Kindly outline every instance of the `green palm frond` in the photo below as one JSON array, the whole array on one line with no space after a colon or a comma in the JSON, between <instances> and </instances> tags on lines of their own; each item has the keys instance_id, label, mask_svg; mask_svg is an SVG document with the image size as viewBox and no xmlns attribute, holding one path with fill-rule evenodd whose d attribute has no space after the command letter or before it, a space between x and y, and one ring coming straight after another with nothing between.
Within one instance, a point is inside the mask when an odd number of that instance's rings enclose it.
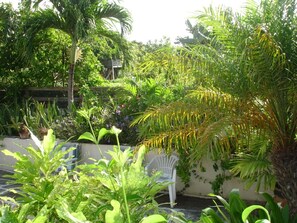
<instances>
[{"instance_id":1,"label":"green palm frond","mask_svg":"<svg viewBox=\"0 0 297 223\"><path fill-rule=\"evenodd\" d=\"M37 38L38 36L41 32L41 30L45 31L48 29L53 28L61 30L67 33L68 35L67 31L68 31L65 26L65 22L52 10L51 9L48 9L44 10L38 11L32 14L32 16L28 17L23 28L25 34L25 38L22 38L23 52L24 57L30 58L31 57L35 47L39 45L41 41L45 41L46 40Z\"/></svg>"},{"instance_id":2,"label":"green palm frond","mask_svg":"<svg viewBox=\"0 0 297 223\"><path fill-rule=\"evenodd\" d=\"M0 8L0 37L2 41L6 42L8 39L8 38L12 36L14 32L15 21L16 19L16 15L11 4L7 4L1 3Z\"/></svg>"},{"instance_id":3,"label":"green palm frond","mask_svg":"<svg viewBox=\"0 0 297 223\"><path fill-rule=\"evenodd\" d=\"M131 25L132 20L131 16L127 10L119 5L115 4L116 3L113 3L109 4L99 4L96 10L96 12L95 14L98 19L107 19L110 21L119 21L122 29L125 32L130 32L132 28Z\"/></svg>"},{"instance_id":4,"label":"green palm frond","mask_svg":"<svg viewBox=\"0 0 297 223\"><path fill-rule=\"evenodd\" d=\"M245 154L236 158L235 158L234 162L235 164L231 170L231 172L235 175L239 175L241 179L243 179L246 183L246 187L249 188L256 183L256 189L258 192L261 188L261 186L262 186L266 187L264 189L266 190L270 188L274 188L276 180L274 175L273 173L273 169L271 163L267 157L266 153L262 156L258 156L253 154Z\"/></svg>"},{"instance_id":5,"label":"green palm frond","mask_svg":"<svg viewBox=\"0 0 297 223\"><path fill-rule=\"evenodd\" d=\"M226 109L228 104L232 104L234 102L229 95L224 95L221 93L209 90L202 90L202 88L196 92L192 92L186 101L180 102L175 102L168 105L149 109L141 116L136 119L133 124L141 123L141 130L140 137L145 137L144 143L151 147L162 148L166 148L169 150L174 150L174 148L182 148L187 150L192 148L201 151L192 153L193 160L201 159L201 154L206 154L208 149L213 156L218 153L217 149L223 152L230 153L230 134L232 136L233 126L239 124L235 118L226 114L231 113Z\"/></svg>"}]
</instances>

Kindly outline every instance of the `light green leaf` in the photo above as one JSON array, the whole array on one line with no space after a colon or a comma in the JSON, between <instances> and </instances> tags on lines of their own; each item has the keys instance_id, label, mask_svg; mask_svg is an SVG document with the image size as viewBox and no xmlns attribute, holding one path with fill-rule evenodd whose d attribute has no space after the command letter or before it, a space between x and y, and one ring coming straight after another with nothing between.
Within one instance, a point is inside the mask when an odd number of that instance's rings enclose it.
<instances>
[{"instance_id":1,"label":"light green leaf","mask_svg":"<svg viewBox=\"0 0 297 223\"><path fill-rule=\"evenodd\" d=\"M114 200L112 200L111 203L112 207L113 205L113 210L110 210L106 211L105 218L105 223L124 223L124 220L120 210L120 203L118 201Z\"/></svg>"},{"instance_id":2,"label":"light green leaf","mask_svg":"<svg viewBox=\"0 0 297 223\"><path fill-rule=\"evenodd\" d=\"M94 137L92 133L88 132L86 132L81 135L80 136L78 139L78 140L82 140L83 139L88 140L96 144L97 144L96 138Z\"/></svg>"},{"instance_id":3,"label":"light green leaf","mask_svg":"<svg viewBox=\"0 0 297 223\"><path fill-rule=\"evenodd\" d=\"M202 210L202 214L201 216L207 221L202 221L204 222L208 222L211 218L211 222L220 223L224 223L224 221L225 219L226 221L228 220L224 217L224 220L223 220L220 216L218 212L217 212L211 208L206 208Z\"/></svg>"},{"instance_id":4,"label":"light green leaf","mask_svg":"<svg viewBox=\"0 0 297 223\"><path fill-rule=\"evenodd\" d=\"M27 204L24 204L21 208L20 210L17 219L18 217L19 222L23 222L26 216L28 210L30 206L28 202Z\"/></svg>"},{"instance_id":5,"label":"light green leaf","mask_svg":"<svg viewBox=\"0 0 297 223\"><path fill-rule=\"evenodd\" d=\"M252 205L248 207L242 212L242 220L243 222L247 222L247 219L250 214L255 210L259 209L264 211L266 214L268 218L268 220L264 219L262 219L255 222L258 223L270 223L271 221L269 213L267 209L260 205Z\"/></svg>"},{"instance_id":6,"label":"light green leaf","mask_svg":"<svg viewBox=\"0 0 297 223\"><path fill-rule=\"evenodd\" d=\"M110 131L105 128L101 128L98 134L97 140L98 144L102 138L107 134L110 132Z\"/></svg>"},{"instance_id":7,"label":"light green leaf","mask_svg":"<svg viewBox=\"0 0 297 223\"><path fill-rule=\"evenodd\" d=\"M81 212L69 212L71 211L69 207L66 203L61 201L59 205L58 203L56 206L57 215L58 213L59 217L67 221L67 222L74 223L87 223L86 219L83 213Z\"/></svg>"},{"instance_id":8,"label":"light green leaf","mask_svg":"<svg viewBox=\"0 0 297 223\"><path fill-rule=\"evenodd\" d=\"M35 219L34 219L33 223L43 223L48 222L47 216L39 216Z\"/></svg>"},{"instance_id":9,"label":"light green leaf","mask_svg":"<svg viewBox=\"0 0 297 223\"><path fill-rule=\"evenodd\" d=\"M52 129L49 129L47 134L46 137L45 135L42 143L42 147L43 149L45 154L49 154L53 149L55 147L56 139L54 133Z\"/></svg>"},{"instance_id":10,"label":"light green leaf","mask_svg":"<svg viewBox=\"0 0 297 223\"><path fill-rule=\"evenodd\" d=\"M35 149L36 148L34 148L30 146L26 148L27 151L33 156L34 156L35 159L42 159L42 155L40 151Z\"/></svg>"},{"instance_id":11,"label":"light green leaf","mask_svg":"<svg viewBox=\"0 0 297 223\"><path fill-rule=\"evenodd\" d=\"M2 206L0 209L1 213L0 222L3 223L19 223L19 222L16 216L16 213L12 211L10 207L8 206Z\"/></svg>"},{"instance_id":12,"label":"light green leaf","mask_svg":"<svg viewBox=\"0 0 297 223\"><path fill-rule=\"evenodd\" d=\"M2 151L5 155L10 156L16 159L17 160L23 160L23 155L19 154L21 153L16 152L12 152L6 149L2 150Z\"/></svg>"},{"instance_id":13,"label":"light green leaf","mask_svg":"<svg viewBox=\"0 0 297 223\"><path fill-rule=\"evenodd\" d=\"M137 159L131 166L134 170L139 172L142 168L142 164L143 162L146 149L144 145L142 145L139 149L137 155Z\"/></svg>"},{"instance_id":14,"label":"light green leaf","mask_svg":"<svg viewBox=\"0 0 297 223\"><path fill-rule=\"evenodd\" d=\"M254 223L271 223L269 220L265 219L260 219L262 220L258 220Z\"/></svg>"},{"instance_id":15,"label":"light green leaf","mask_svg":"<svg viewBox=\"0 0 297 223\"><path fill-rule=\"evenodd\" d=\"M167 222L167 221L162 215L154 214L155 215L151 215L142 219L141 223L156 223Z\"/></svg>"}]
</instances>

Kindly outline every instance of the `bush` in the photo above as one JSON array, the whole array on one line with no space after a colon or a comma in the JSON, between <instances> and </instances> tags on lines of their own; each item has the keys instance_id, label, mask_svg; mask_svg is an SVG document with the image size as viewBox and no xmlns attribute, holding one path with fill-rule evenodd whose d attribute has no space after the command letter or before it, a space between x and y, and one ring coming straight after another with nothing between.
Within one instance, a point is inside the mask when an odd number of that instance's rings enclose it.
<instances>
[{"instance_id":1,"label":"bush","mask_svg":"<svg viewBox=\"0 0 297 223\"><path fill-rule=\"evenodd\" d=\"M104 222L108 223L129 222L166 222L165 218L159 214L158 205L154 198L156 194L168 185L155 182L159 174L150 177L146 175L142 163L145 151L144 147L140 148L137 155L133 157L131 149L121 151L118 139L119 130L112 127L112 130L101 129L98 133L98 139L105 134L110 133L115 134L117 139L118 145L114 147L114 151L108 151L112 158L109 160L103 159L94 161L94 163L77 166L77 168L68 172L66 168L62 168L62 171L57 172L58 167L62 167L66 165L68 160L62 157L75 148L71 148L64 152L58 149L63 145L55 146L56 140L52 130L49 130L42 143L33 134L32 138L38 146L37 150L30 146L24 149L28 152L28 156L4 150L4 154L14 157L17 161L14 167L13 182L19 185L16 191L18 196L15 202L15 208L10 208L2 206L0 218L1 222L70 222ZM90 136L87 132L83 137Z\"/></svg>"}]
</instances>

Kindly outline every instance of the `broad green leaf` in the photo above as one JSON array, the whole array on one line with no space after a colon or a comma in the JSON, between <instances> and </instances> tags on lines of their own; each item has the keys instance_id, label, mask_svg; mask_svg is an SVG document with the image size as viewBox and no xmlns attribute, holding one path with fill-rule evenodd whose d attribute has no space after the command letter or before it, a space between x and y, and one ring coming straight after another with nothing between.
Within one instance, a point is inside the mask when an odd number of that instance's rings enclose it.
<instances>
[{"instance_id":1,"label":"broad green leaf","mask_svg":"<svg viewBox=\"0 0 297 223\"><path fill-rule=\"evenodd\" d=\"M224 220L220 217L218 213L211 208L206 208L202 210L202 217L203 215L206 219L210 219L214 220L210 222L220 223L224 223ZM208 217L210 218L206 218L206 216Z\"/></svg>"},{"instance_id":2,"label":"broad green leaf","mask_svg":"<svg viewBox=\"0 0 297 223\"><path fill-rule=\"evenodd\" d=\"M94 107L91 108L87 110L83 109L82 109L78 111L77 112L77 113L87 120L89 120L91 116L91 114L92 114L94 109L96 108Z\"/></svg>"},{"instance_id":3,"label":"broad green leaf","mask_svg":"<svg viewBox=\"0 0 297 223\"><path fill-rule=\"evenodd\" d=\"M61 201L60 203L56 205L56 210L59 217L67 221L67 222L76 223L87 223L86 219L83 213L81 212L69 212L71 211L69 207L65 202Z\"/></svg>"},{"instance_id":4,"label":"broad green leaf","mask_svg":"<svg viewBox=\"0 0 297 223\"><path fill-rule=\"evenodd\" d=\"M23 155L18 152L12 152L6 149L2 150L2 151L5 155L10 156L16 159L17 160L23 160Z\"/></svg>"},{"instance_id":5,"label":"broad green leaf","mask_svg":"<svg viewBox=\"0 0 297 223\"><path fill-rule=\"evenodd\" d=\"M142 145L139 149L137 155L137 159L132 165L131 163L131 168L132 168L136 171L141 171L143 168L142 164L143 162L146 149L144 145Z\"/></svg>"},{"instance_id":6,"label":"broad green leaf","mask_svg":"<svg viewBox=\"0 0 297 223\"><path fill-rule=\"evenodd\" d=\"M271 223L269 220L265 219L260 219L262 220L258 220L254 223Z\"/></svg>"},{"instance_id":7,"label":"broad green leaf","mask_svg":"<svg viewBox=\"0 0 297 223\"><path fill-rule=\"evenodd\" d=\"M243 211L246 207L246 205L245 203L240 197L238 189L234 190L234 188L229 195L229 204L230 208L229 210L230 218L231 222L240 222L239 220L241 217Z\"/></svg>"},{"instance_id":8,"label":"broad green leaf","mask_svg":"<svg viewBox=\"0 0 297 223\"><path fill-rule=\"evenodd\" d=\"M30 207L30 204L28 203L26 204L24 204L21 208L18 215L18 220L21 222L23 222L26 216L27 212Z\"/></svg>"},{"instance_id":9,"label":"broad green leaf","mask_svg":"<svg viewBox=\"0 0 297 223\"><path fill-rule=\"evenodd\" d=\"M282 223L289 223L290 219L289 205L288 207L288 205L284 205L286 206L281 209L282 219ZM272 215L271 213L271 217L272 219Z\"/></svg>"},{"instance_id":10,"label":"broad green leaf","mask_svg":"<svg viewBox=\"0 0 297 223\"><path fill-rule=\"evenodd\" d=\"M167 222L167 221L162 215L154 214L155 215L151 215L142 219L141 222L142 223L156 223Z\"/></svg>"},{"instance_id":11,"label":"broad green leaf","mask_svg":"<svg viewBox=\"0 0 297 223\"><path fill-rule=\"evenodd\" d=\"M35 159L42 159L42 155L40 151L35 149L36 148L34 148L30 146L25 149L31 154L29 155L34 156Z\"/></svg>"},{"instance_id":12,"label":"broad green leaf","mask_svg":"<svg viewBox=\"0 0 297 223\"><path fill-rule=\"evenodd\" d=\"M48 222L48 220L47 216L39 216L35 219L34 219L32 223L43 223Z\"/></svg>"},{"instance_id":13,"label":"broad green leaf","mask_svg":"<svg viewBox=\"0 0 297 223\"><path fill-rule=\"evenodd\" d=\"M268 193L264 193L262 194L265 199L267 202L268 207L271 212L271 218L274 219L278 219L276 220L283 219L282 214L281 208L278 205L274 200L271 195L268 194ZM286 222L281 222L284 223Z\"/></svg>"},{"instance_id":14,"label":"broad green leaf","mask_svg":"<svg viewBox=\"0 0 297 223\"><path fill-rule=\"evenodd\" d=\"M208 196L216 197L224 206L228 211L230 208L230 206L228 202L222 197L218 195L215 195L211 193L207 195L210 195ZM232 191L231 192L232 194Z\"/></svg>"},{"instance_id":15,"label":"broad green leaf","mask_svg":"<svg viewBox=\"0 0 297 223\"><path fill-rule=\"evenodd\" d=\"M124 220L122 214L120 210L120 203L118 201L114 200L112 200L111 203L112 207L113 205L113 210L110 210L106 211L105 218L105 223L124 223Z\"/></svg>"},{"instance_id":16,"label":"broad green leaf","mask_svg":"<svg viewBox=\"0 0 297 223\"><path fill-rule=\"evenodd\" d=\"M209 216L204 215L202 214L199 220L199 223L201 222L202 223L216 223L215 220L212 220L214 219Z\"/></svg>"},{"instance_id":17,"label":"broad green leaf","mask_svg":"<svg viewBox=\"0 0 297 223\"><path fill-rule=\"evenodd\" d=\"M127 196L127 201L134 201L135 199L135 201L143 199L140 195L136 194L130 194L128 195Z\"/></svg>"},{"instance_id":18,"label":"broad green leaf","mask_svg":"<svg viewBox=\"0 0 297 223\"><path fill-rule=\"evenodd\" d=\"M97 140L98 144L102 138L107 134L110 132L110 131L105 128L101 128L98 134Z\"/></svg>"},{"instance_id":19,"label":"broad green leaf","mask_svg":"<svg viewBox=\"0 0 297 223\"><path fill-rule=\"evenodd\" d=\"M0 220L0 222L3 223L19 223L19 222L16 215L11 209L10 207L6 206L0 208L2 217L1 215Z\"/></svg>"},{"instance_id":20,"label":"broad green leaf","mask_svg":"<svg viewBox=\"0 0 297 223\"><path fill-rule=\"evenodd\" d=\"M42 143L42 147L43 149L45 154L49 154L54 148L55 147L56 139L54 133L52 129L49 129L47 134L46 137L45 135Z\"/></svg>"},{"instance_id":21,"label":"broad green leaf","mask_svg":"<svg viewBox=\"0 0 297 223\"><path fill-rule=\"evenodd\" d=\"M72 215L73 216L77 219L84 221L86 221L87 220L85 216L82 211L76 211L78 212L73 212L71 213Z\"/></svg>"},{"instance_id":22,"label":"broad green leaf","mask_svg":"<svg viewBox=\"0 0 297 223\"><path fill-rule=\"evenodd\" d=\"M92 133L88 132L86 132L81 135L80 136L78 139L78 140L82 140L83 139L88 140L96 144L97 144L96 138L94 137Z\"/></svg>"},{"instance_id":23,"label":"broad green leaf","mask_svg":"<svg viewBox=\"0 0 297 223\"><path fill-rule=\"evenodd\" d=\"M264 211L267 214L268 220L262 222L265 223L267 222L270 223L271 219L270 221L270 216L268 210L262 206L260 205L252 205L248 207L242 212L242 221L245 222L247 221L247 219L251 213L252 212L255 210L259 209ZM266 219L262 219L260 220L264 220Z\"/></svg>"}]
</instances>

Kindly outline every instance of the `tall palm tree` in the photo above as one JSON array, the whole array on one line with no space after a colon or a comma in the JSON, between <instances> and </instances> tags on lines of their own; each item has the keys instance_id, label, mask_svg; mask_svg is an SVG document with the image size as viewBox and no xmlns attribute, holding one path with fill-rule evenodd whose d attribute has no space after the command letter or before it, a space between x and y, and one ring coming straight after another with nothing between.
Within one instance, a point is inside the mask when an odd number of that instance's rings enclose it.
<instances>
[{"instance_id":1,"label":"tall palm tree","mask_svg":"<svg viewBox=\"0 0 297 223\"><path fill-rule=\"evenodd\" d=\"M191 92L188 97L178 102L149 110L136 120L142 127L141 135L145 143L155 147L165 146L169 150L176 148L186 150L192 161L197 161L207 153L214 155L245 154L245 162L255 150L259 160L250 160L254 165L250 172L257 171L259 167L272 171L281 188L282 194L287 200L292 213L297 213L297 143L296 139L297 127L297 87L297 46L296 5L295 0L263 0L259 6L250 0L244 15L234 13L229 9L220 8L215 10L211 7L197 17L199 22L210 28L212 39L209 45L197 45L195 49L199 62L197 66L201 74L208 78L211 86L200 86L198 90ZM261 160L266 154L270 157ZM266 178L267 182L274 178ZM261 145L255 142L260 141Z\"/></svg>"},{"instance_id":2,"label":"tall palm tree","mask_svg":"<svg viewBox=\"0 0 297 223\"><path fill-rule=\"evenodd\" d=\"M78 47L79 43L84 40L92 33L98 35L103 35L111 36L108 30L112 29L112 25L116 23L120 24L122 31L129 31L131 28L131 17L127 10L115 3L109 3L108 1L100 0L49 0L53 7L44 9L40 8L35 8L34 12L29 14L24 28L25 32L26 46L27 49L32 49L32 45L38 33L44 30L51 28L60 30L68 34L71 39L72 43L70 50L68 86L68 107L70 108L73 102L74 74L77 57L79 52ZM34 2L29 1L23 1L24 11L31 10L31 6ZM34 4L35 7L43 1L36 1Z\"/></svg>"},{"instance_id":3,"label":"tall palm tree","mask_svg":"<svg viewBox=\"0 0 297 223\"><path fill-rule=\"evenodd\" d=\"M12 5L8 3L0 3L0 61L1 66L0 71L0 77L3 77L2 82L3 87L7 85L5 79L9 80L9 77L13 71L20 70L23 66L23 62L20 58L18 54L17 45L17 32L21 23L19 15L17 11L13 9Z\"/></svg>"}]
</instances>

